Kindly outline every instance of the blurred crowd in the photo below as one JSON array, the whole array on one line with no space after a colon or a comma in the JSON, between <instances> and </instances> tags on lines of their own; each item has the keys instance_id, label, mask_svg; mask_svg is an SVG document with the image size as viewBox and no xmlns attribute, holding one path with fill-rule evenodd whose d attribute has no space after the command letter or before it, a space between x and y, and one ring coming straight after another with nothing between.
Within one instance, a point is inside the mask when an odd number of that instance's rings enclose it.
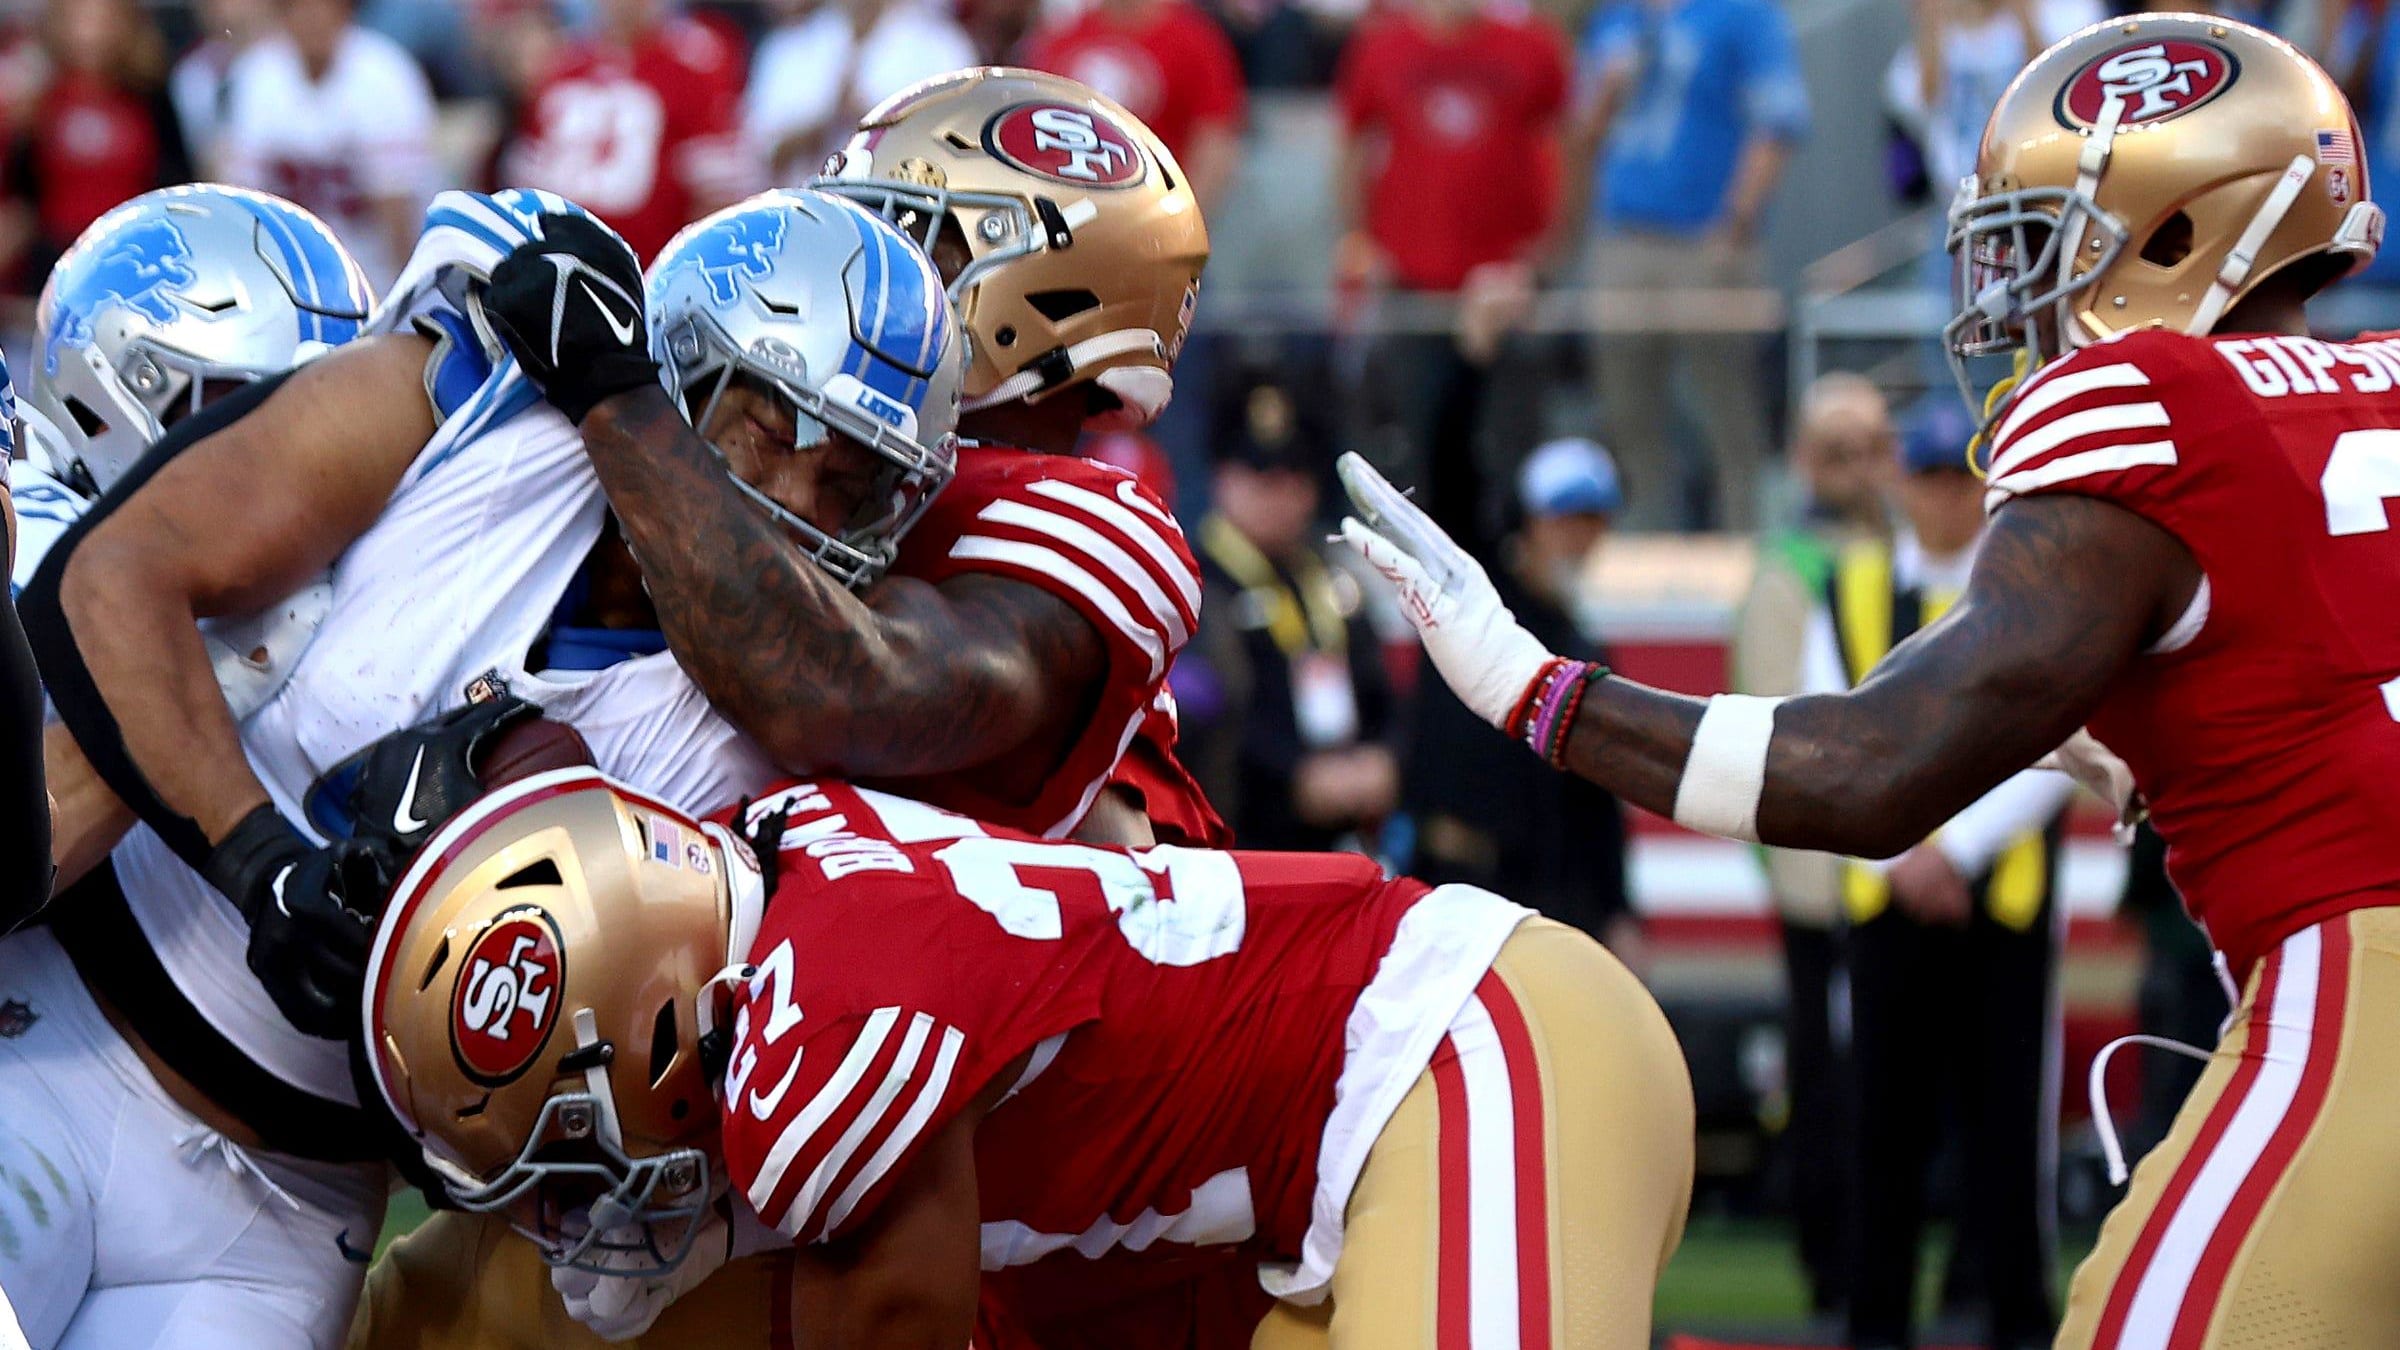
<instances>
[{"instance_id":1,"label":"blurred crowd","mask_svg":"<svg viewBox=\"0 0 2400 1350\"><path fill-rule=\"evenodd\" d=\"M569 192L650 254L686 220L765 186L805 180L861 112L917 78L976 61L1025 63L1076 77L1117 98L1162 134L1211 210L1221 255L1271 233L1272 207L1326 202L1325 317L1291 360L1326 363L1338 437L1425 488L1445 524L1490 542L1508 514L1502 483L1533 445L1558 434L1594 435L1619 458L1629 529L1755 529L1789 504L1788 467L1773 453L1787 406L1776 301L1796 281L1764 249L1794 156L1813 134L1883 143L1887 200L1858 204L1860 234L1909 205L1938 208L1970 162L1985 110L2027 54L2104 13L2102 0L1913 0L1886 38L1879 126L1816 126L1791 7L1775 0L485 0L0 0L0 293L28 299L59 249L111 204L150 187L203 176L273 190L312 208L352 244L376 284L390 282L430 193L444 186L532 185ZM2255 14L2327 60L2362 108L2370 173L2400 172L2400 33L2370 0L2285 0ZM1276 156L1253 115L1253 95L1318 110L1319 156L1245 171L1245 148ZM1205 410L1193 409L1161 430L1187 488L1206 497ZM1937 209L1926 211L1925 284L1948 288ZM1202 345L1244 339L1202 309ZM1928 344L1912 380L1946 379ZM1323 168L1321 195L1282 179ZM2400 277L2397 257L2367 279Z\"/></svg>"}]
</instances>

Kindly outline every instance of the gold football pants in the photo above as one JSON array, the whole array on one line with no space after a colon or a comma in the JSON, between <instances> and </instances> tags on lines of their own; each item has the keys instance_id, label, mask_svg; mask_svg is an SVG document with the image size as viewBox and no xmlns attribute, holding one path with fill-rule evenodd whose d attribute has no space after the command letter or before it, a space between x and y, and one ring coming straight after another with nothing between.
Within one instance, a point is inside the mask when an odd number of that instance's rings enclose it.
<instances>
[{"instance_id":1,"label":"gold football pants","mask_svg":"<svg viewBox=\"0 0 2400 1350\"><path fill-rule=\"evenodd\" d=\"M1688 1069L1665 1018L1642 985L1596 942L1562 925L1535 918L1517 929L1432 1062L1375 1142L1349 1203L1346 1237L1327 1302L1311 1309L1278 1304L1254 1337L1253 1350L1638 1350L1649 1345L1654 1284L1682 1234L1694 1163L1694 1109Z\"/></svg>"},{"instance_id":2,"label":"gold football pants","mask_svg":"<svg viewBox=\"0 0 2400 1350\"><path fill-rule=\"evenodd\" d=\"M2400 1023L2400 908L2373 908L2338 916L2289 937L2252 972L2235 1018L2163 1142L2143 1160L2073 1282L2057 1347L2174 1350L2330 1350L2334 1347L2400 1346L2400 1282L2393 1258L2400 1250Z\"/></svg>"}]
</instances>

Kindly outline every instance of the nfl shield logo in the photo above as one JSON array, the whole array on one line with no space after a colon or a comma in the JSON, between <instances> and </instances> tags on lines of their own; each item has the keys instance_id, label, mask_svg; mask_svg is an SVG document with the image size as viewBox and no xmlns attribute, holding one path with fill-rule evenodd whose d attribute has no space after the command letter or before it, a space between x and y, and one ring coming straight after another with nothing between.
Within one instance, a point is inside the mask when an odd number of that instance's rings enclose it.
<instances>
[{"instance_id":1,"label":"nfl shield logo","mask_svg":"<svg viewBox=\"0 0 2400 1350\"><path fill-rule=\"evenodd\" d=\"M13 1040L21 1037L38 1022L39 1016L30 1006L19 1000L11 999L0 1003L0 1038Z\"/></svg>"}]
</instances>

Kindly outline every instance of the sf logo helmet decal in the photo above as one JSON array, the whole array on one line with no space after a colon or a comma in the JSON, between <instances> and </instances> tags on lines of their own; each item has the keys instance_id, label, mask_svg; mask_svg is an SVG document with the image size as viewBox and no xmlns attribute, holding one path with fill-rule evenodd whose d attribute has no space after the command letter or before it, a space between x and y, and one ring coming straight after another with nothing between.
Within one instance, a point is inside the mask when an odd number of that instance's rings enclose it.
<instances>
[{"instance_id":1,"label":"sf logo helmet decal","mask_svg":"<svg viewBox=\"0 0 2400 1350\"><path fill-rule=\"evenodd\" d=\"M2212 42L2192 39L2168 39L2121 46L2086 63L2061 89L2055 111L2062 124L2076 128L2097 127L2110 104L2120 105L2119 126L2135 126L2179 116L2212 100L2231 86L2239 76L2238 63L2230 51Z\"/></svg>"},{"instance_id":2,"label":"sf logo helmet decal","mask_svg":"<svg viewBox=\"0 0 2400 1350\"><path fill-rule=\"evenodd\" d=\"M1123 187L1139 182L1146 172L1146 160L1130 135L1099 111L1062 103L1029 103L1009 108L992 119L985 129L986 147L995 155L1027 171L1061 182L1088 187Z\"/></svg>"},{"instance_id":3,"label":"sf logo helmet decal","mask_svg":"<svg viewBox=\"0 0 2400 1350\"><path fill-rule=\"evenodd\" d=\"M538 1054L559 1017L558 995L563 978L563 963L556 931L548 915L537 907L527 906L507 912L478 938L461 965L452 1001L451 1037L457 1061L469 1077L490 1087L513 1081Z\"/></svg>"}]
</instances>

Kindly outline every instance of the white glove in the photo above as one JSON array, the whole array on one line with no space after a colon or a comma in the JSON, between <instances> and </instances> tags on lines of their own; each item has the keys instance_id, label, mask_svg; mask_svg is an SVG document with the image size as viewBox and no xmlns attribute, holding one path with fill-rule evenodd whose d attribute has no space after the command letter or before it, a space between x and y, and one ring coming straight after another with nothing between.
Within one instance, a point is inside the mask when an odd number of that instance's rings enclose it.
<instances>
[{"instance_id":1,"label":"white glove","mask_svg":"<svg viewBox=\"0 0 2400 1350\"><path fill-rule=\"evenodd\" d=\"M2033 766L2063 772L2108 803L2117 814L2114 833L2120 843L2131 843L2135 827L2148 815L2147 806L2140 797L2129 766L2087 731L2080 729L2057 749Z\"/></svg>"},{"instance_id":2,"label":"white glove","mask_svg":"<svg viewBox=\"0 0 2400 1350\"><path fill-rule=\"evenodd\" d=\"M606 1275L563 1267L551 1268L551 1281L571 1316L605 1341L618 1344L645 1333L670 1304L724 1266L730 1255L730 1231L724 1219L712 1212L694 1237L691 1251L680 1265L663 1275ZM639 1241L640 1229L628 1226L606 1233L604 1241L627 1244ZM621 1257L601 1256L602 1265L620 1261L629 1265L638 1259L629 1254Z\"/></svg>"},{"instance_id":3,"label":"white glove","mask_svg":"<svg viewBox=\"0 0 2400 1350\"><path fill-rule=\"evenodd\" d=\"M1515 620L1481 566L1358 454L1346 452L1338 461L1338 474L1359 515L1342 521L1342 537L1398 589L1403 610L1418 633L1436 669L1466 707L1501 730L1553 655Z\"/></svg>"}]
</instances>

